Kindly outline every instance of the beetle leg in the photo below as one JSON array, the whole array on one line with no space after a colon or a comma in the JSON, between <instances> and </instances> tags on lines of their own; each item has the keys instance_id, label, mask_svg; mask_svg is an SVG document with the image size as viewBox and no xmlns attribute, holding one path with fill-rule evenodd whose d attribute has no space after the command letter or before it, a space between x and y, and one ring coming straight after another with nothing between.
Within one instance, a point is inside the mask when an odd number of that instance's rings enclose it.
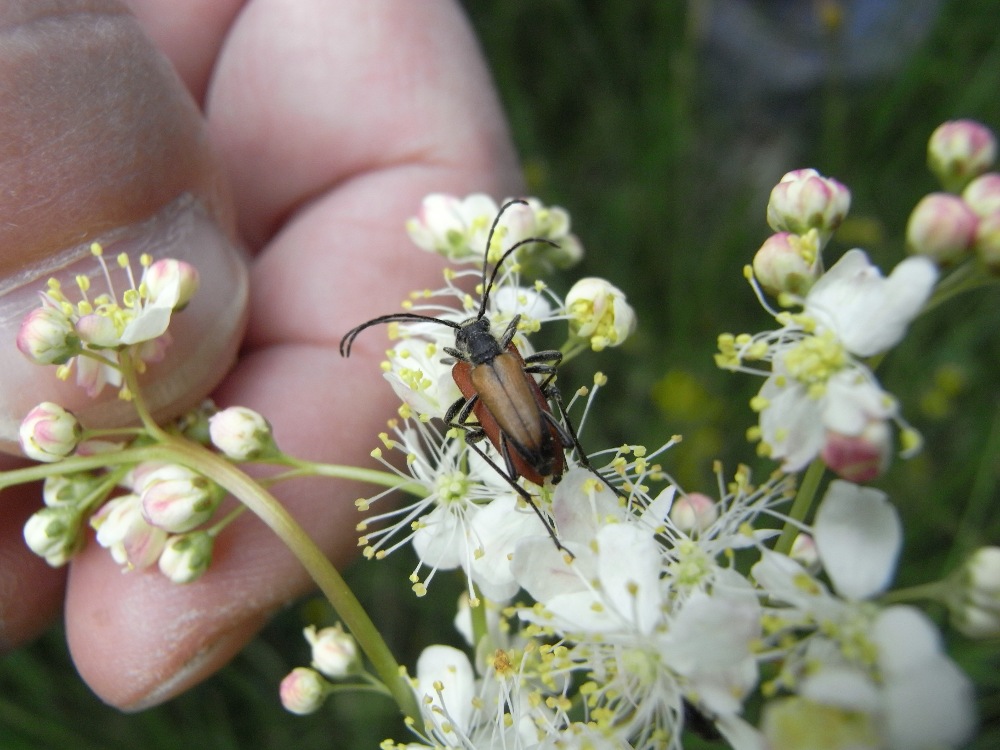
<instances>
[{"instance_id":1,"label":"beetle leg","mask_svg":"<svg viewBox=\"0 0 1000 750\"><path fill-rule=\"evenodd\" d=\"M505 350L515 336L521 315L518 314L511 320L501 336L498 343L501 350Z\"/></svg>"},{"instance_id":2,"label":"beetle leg","mask_svg":"<svg viewBox=\"0 0 1000 750\"><path fill-rule=\"evenodd\" d=\"M504 433L501 431L499 438L501 457L502 455L507 470L508 476L513 477L518 475L513 463L512 456L511 458L509 441Z\"/></svg>"},{"instance_id":3,"label":"beetle leg","mask_svg":"<svg viewBox=\"0 0 1000 750\"><path fill-rule=\"evenodd\" d=\"M479 456L483 460L501 476L533 510L545 528L558 550L568 555L572 560L576 556L559 541L554 524L542 511L538 505L535 497L522 487L487 455L479 446L473 443L467 443L470 449L476 452Z\"/></svg>"},{"instance_id":4,"label":"beetle leg","mask_svg":"<svg viewBox=\"0 0 1000 750\"><path fill-rule=\"evenodd\" d=\"M615 486L596 469L590 462L580 443L572 422L569 417L559 389L554 384L548 386L543 394L556 405L560 417L559 421L553 414L545 412L546 417L552 423L560 437L564 447L568 449L572 447L575 451L580 464L598 478L617 495L622 498L627 499L628 495L622 490Z\"/></svg>"},{"instance_id":5,"label":"beetle leg","mask_svg":"<svg viewBox=\"0 0 1000 750\"><path fill-rule=\"evenodd\" d=\"M561 362L563 358L563 354L558 350L544 350L524 357L525 364L544 363L549 363L554 367L558 366Z\"/></svg>"},{"instance_id":6,"label":"beetle leg","mask_svg":"<svg viewBox=\"0 0 1000 750\"><path fill-rule=\"evenodd\" d=\"M458 399L450 406L445 415L444 420L449 426L454 426L468 429L467 423L469 416L472 412L478 400L478 395L474 395L467 399L463 396Z\"/></svg>"}]
</instances>

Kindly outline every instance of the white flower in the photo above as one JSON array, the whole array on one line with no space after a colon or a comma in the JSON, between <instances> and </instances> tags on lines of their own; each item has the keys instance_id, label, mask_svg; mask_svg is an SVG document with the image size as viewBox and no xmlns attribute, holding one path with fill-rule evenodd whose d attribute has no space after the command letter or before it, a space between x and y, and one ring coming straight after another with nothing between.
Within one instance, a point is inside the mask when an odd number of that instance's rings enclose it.
<instances>
[{"instance_id":1,"label":"white flower","mask_svg":"<svg viewBox=\"0 0 1000 750\"><path fill-rule=\"evenodd\" d=\"M588 341L593 350L600 351L605 348L619 346L634 332L636 325L636 315L622 291L604 279L590 277L579 280L566 295L566 308L570 317L570 326L572 334L577 337Z\"/></svg>"},{"instance_id":2,"label":"white flower","mask_svg":"<svg viewBox=\"0 0 1000 750\"><path fill-rule=\"evenodd\" d=\"M743 363L769 360L772 369L760 391L751 404L760 413L759 436L765 454L782 461L783 471L796 472L821 452L829 434L852 437L871 429L872 423L893 420L903 426L895 399L881 388L870 370L858 359L882 353L900 341L908 325L927 301L938 275L932 262L915 256L902 261L886 279L861 250L851 250L816 282L802 302L803 310L800 314L776 313L784 328L755 336L720 336L719 366L758 373ZM906 436L912 450L918 439L907 429Z\"/></svg>"},{"instance_id":3,"label":"white flower","mask_svg":"<svg viewBox=\"0 0 1000 750\"><path fill-rule=\"evenodd\" d=\"M141 373L146 363L160 360L171 338L167 330L173 312L182 309L197 288L198 273L190 264L170 259L155 261L145 253L140 259L144 275L136 283L128 256L123 253L116 257L115 270L104 260L102 246L93 242L91 252L96 259L108 292L93 296L91 292L92 276L81 274L76 279L80 300L73 302L63 291L58 280L50 279L46 291L41 294L43 312L33 311L25 320L18 338L18 347L35 362L60 364L59 376L65 379L76 366L78 383L92 397L98 395L105 385L121 386L120 360L121 350L129 349L135 368ZM119 298L116 291L116 282L127 285Z\"/></svg>"},{"instance_id":4,"label":"white flower","mask_svg":"<svg viewBox=\"0 0 1000 750\"><path fill-rule=\"evenodd\" d=\"M407 220L406 227L412 241L422 249L440 254L452 260L482 259L489 230L499 210L498 206L492 198L484 194L472 194L463 199L443 194L431 194L424 198L419 215ZM516 206L509 209L511 216L506 220L513 221L517 217L530 217L530 211Z\"/></svg>"},{"instance_id":5,"label":"white flower","mask_svg":"<svg viewBox=\"0 0 1000 750\"><path fill-rule=\"evenodd\" d=\"M800 728L808 731L812 706L825 706L836 710L827 719L857 723L857 713L867 717L862 734L882 737L877 746L902 749L953 747L961 743L973 729L974 717L970 682L942 652L939 636L930 620L913 608L897 606L880 610L869 601L885 591L891 581L902 540L899 516L881 492L835 480L817 512L814 534L818 555L838 595L831 594L823 584L789 558L767 550L752 571L755 580L776 601L786 604L771 611L772 623L782 623L801 640L787 655L784 673L798 677L798 682L785 678L807 702L783 704L781 726L794 722L792 711L804 712ZM771 720L769 733L779 732L779 725Z\"/></svg>"},{"instance_id":6,"label":"white flower","mask_svg":"<svg viewBox=\"0 0 1000 750\"><path fill-rule=\"evenodd\" d=\"M144 518L140 497L134 494L118 496L109 501L91 518L90 523L97 532L96 539L101 546L107 548L115 562L129 570L136 568L145 568L156 563L166 544L168 536L165 531L149 524Z\"/></svg>"}]
</instances>

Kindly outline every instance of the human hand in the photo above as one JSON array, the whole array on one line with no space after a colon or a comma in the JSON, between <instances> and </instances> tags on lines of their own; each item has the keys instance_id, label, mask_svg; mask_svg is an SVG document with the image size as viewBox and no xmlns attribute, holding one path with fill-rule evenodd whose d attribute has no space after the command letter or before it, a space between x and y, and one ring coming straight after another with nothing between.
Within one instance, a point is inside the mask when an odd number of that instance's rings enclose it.
<instances>
[{"instance_id":1,"label":"human hand","mask_svg":"<svg viewBox=\"0 0 1000 750\"><path fill-rule=\"evenodd\" d=\"M0 442L13 446L18 422L35 403L56 396L88 425L119 423L128 411L112 394L91 405L80 391L24 360L13 344L20 321L51 271L51 260L100 240L110 253L143 251L192 261L201 272L201 292L176 321L175 342L165 361L150 367L145 391L160 414L178 414L210 393L220 405L244 404L268 416L281 449L307 459L363 465L390 409L391 390L373 373L383 348L376 336L358 343L351 361L338 356L339 337L359 321L390 311L409 290L436 283L439 261L411 250L402 227L426 193L483 191L499 196L521 192L516 162L488 74L459 9L449 2L206 0L128 0L128 8L112 0L13 0L0 7L0 92L6 105L0 111L0 327ZM259 522L244 516L219 537L211 572L197 583L179 587L158 574L122 573L105 551L90 543L66 571L50 569L24 546L20 528L40 503L37 488L3 492L0 508L0 648L11 648L40 632L64 601L70 650L82 676L105 702L134 710L161 702L210 674L245 644L274 609L306 590L310 583L292 555ZM335 562L344 563L355 547L357 486L305 480L284 487L281 499ZM245 303L240 245L249 251L249 302Z\"/></svg>"}]
</instances>

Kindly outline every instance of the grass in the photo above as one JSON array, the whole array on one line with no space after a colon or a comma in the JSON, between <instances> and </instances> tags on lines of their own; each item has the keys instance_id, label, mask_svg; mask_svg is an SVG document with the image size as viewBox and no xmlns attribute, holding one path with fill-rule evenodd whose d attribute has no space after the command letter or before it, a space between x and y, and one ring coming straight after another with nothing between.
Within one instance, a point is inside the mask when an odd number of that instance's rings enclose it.
<instances>
[{"instance_id":1,"label":"grass","mask_svg":"<svg viewBox=\"0 0 1000 750\"><path fill-rule=\"evenodd\" d=\"M569 209L588 253L582 266L552 282L566 289L578 275L604 275L622 288L640 313L640 331L625 347L571 363L561 377L566 383L587 383L594 368L612 379L582 437L590 448L630 441L655 446L676 432L686 438L664 463L688 487L706 486L712 459L756 463L742 435L753 420L745 402L760 384L716 370L711 357L718 332L756 330L768 323L742 279L741 269L769 232L763 219L768 190L784 171L811 165L849 185L854 197L851 215L827 261L848 247L862 245L884 269L898 262L908 210L936 185L924 167L925 141L937 123L969 116L1000 130L1000 47L993 0L955 0L943 3L927 36L892 74L864 80L850 75L850 56L837 56L815 84L796 93L762 93L703 54L699 16L708 3L613 3L576 0L467 0L467 8L491 63L534 195ZM293 717L280 710L275 689L283 673L308 659L300 628L313 619L310 603L287 610L220 675L162 707L129 717L101 705L74 675L59 630L0 662L0 750L56 747L158 750L231 747L372 748L388 733L403 739L390 707L373 698L338 699L312 717ZM997 479L1000 468L1000 391L996 389L1000 342L996 324L1000 291L990 287L954 301L918 322L906 342L885 363L879 375L927 440L919 458L897 463L879 484L899 507L908 531L899 585L940 577L976 546L1000 540ZM410 561L400 558L357 566L351 576L369 605L393 613L388 639L403 661L412 664L421 644L455 640L449 624L454 593L438 580L427 599L415 600L400 583ZM996 644L971 644L954 637L951 652L976 681L983 726L971 748L1000 747L1000 682Z\"/></svg>"}]
</instances>

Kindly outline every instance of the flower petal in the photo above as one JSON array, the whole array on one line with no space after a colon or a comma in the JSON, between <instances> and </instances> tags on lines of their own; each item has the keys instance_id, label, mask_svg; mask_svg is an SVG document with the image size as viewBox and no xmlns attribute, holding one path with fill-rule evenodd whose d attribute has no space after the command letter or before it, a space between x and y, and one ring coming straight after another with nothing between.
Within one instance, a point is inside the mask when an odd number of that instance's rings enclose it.
<instances>
[{"instance_id":1,"label":"flower petal","mask_svg":"<svg viewBox=\"0 0 1000 750\"><path fill-rule=\"evenodd\" d=\"M835 480L831 484L817 512L814 535L820 559L838 593L850 599L866 599L883 591L890 582L902 544L902 530L897 511L889 502L885 493L869 488L863 488L848 482Z\"/></svg>"},{"instance_id":2,"label":"flower petal","mask_svg":"<svg viewBox=\"0 0 1000 750\"><path fill-rule=\"evenodd\" d=\"M924 306L937 280L937 271L932 261L920 256L910 257L898 264L888 278L884 278L878 268L871 264L863 250L855 249L849 251L826 273L813 286L806 298L806 309L821 325L834 331L849 351L858 356L867 357L886 350L901 340L908 325Z\"/></svg>"}]
</instances>

